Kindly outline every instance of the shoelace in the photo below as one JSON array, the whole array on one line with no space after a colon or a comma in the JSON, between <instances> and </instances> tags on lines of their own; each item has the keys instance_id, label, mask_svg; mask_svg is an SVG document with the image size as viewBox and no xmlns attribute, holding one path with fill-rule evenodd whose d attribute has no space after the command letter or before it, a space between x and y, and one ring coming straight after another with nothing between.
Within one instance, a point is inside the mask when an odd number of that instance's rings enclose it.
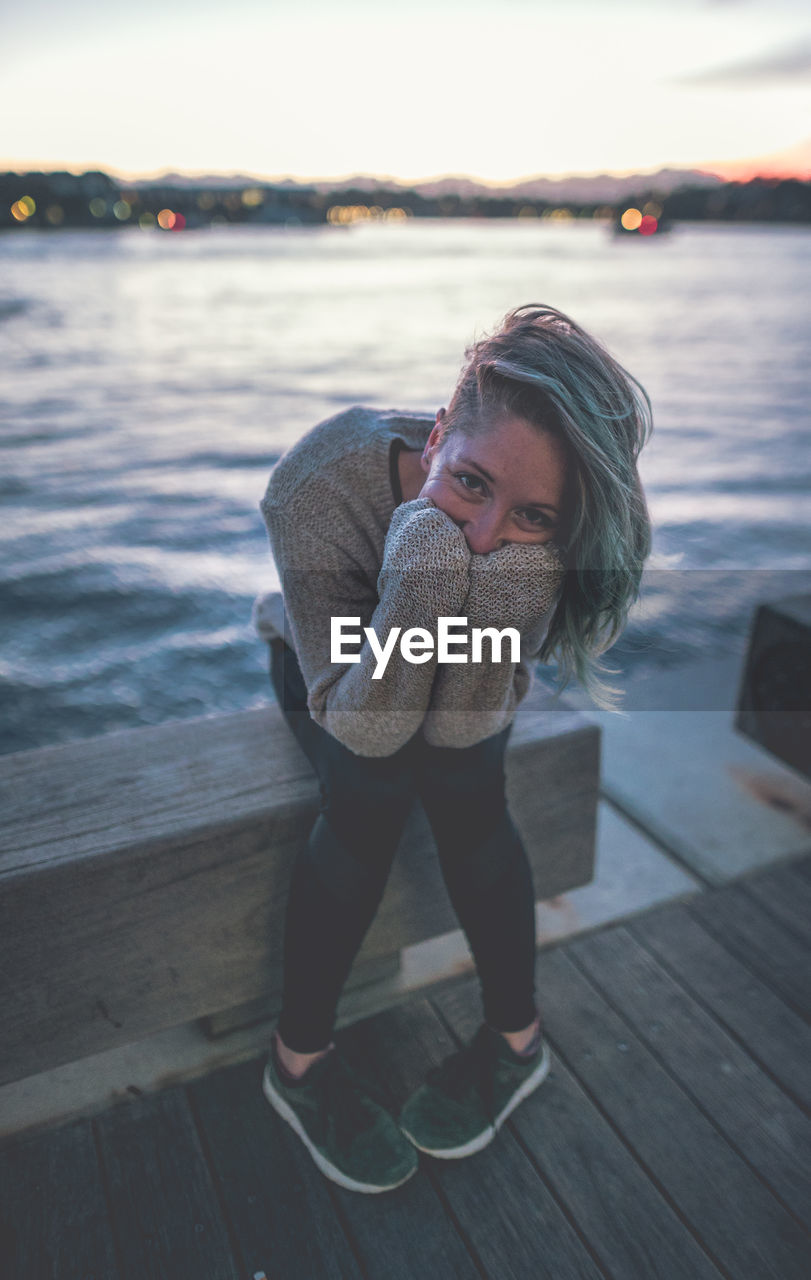
<instances>
[{"instance_id":1,"label":"shoelace","mask_svg":"<svg viewBox=\"0 0 811 1280\"><path fill-rule=\"evenodd\" d=\"M473 1086L480 1096L488 1117L492 1123L495 1115L494 1094L495 1088L495 1066L498 1054L497 1033L491 1031L487 1024L482 1024L469 1044L447 1057L440 1065L429 1070L426 1074L426 1081L453 1100L461 1100Z\"/></svg>"}]
</instances>

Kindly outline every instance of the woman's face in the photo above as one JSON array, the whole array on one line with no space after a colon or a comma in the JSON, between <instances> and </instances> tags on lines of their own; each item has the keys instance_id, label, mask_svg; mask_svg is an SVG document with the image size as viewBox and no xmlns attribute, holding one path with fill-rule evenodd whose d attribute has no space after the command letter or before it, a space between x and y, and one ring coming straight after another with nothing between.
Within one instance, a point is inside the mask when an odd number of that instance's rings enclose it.
<instances>
[{"instance_id":1,"label":"woman's face","mask_svg":"<svg viewBox=\"0 0 811 1280\"><path fill-rule=\"evenodd\" d=\"M420 496L427 496L462 528L472 554L487 554L508 543L540 543L555 540L561 531L566 460L563 446L557 436L537 428L518 417L503 415L471 436L456 429L443 438L441 422L446 410L440 410L420 462L426 476Z\"/></svg>"}]
</instances>

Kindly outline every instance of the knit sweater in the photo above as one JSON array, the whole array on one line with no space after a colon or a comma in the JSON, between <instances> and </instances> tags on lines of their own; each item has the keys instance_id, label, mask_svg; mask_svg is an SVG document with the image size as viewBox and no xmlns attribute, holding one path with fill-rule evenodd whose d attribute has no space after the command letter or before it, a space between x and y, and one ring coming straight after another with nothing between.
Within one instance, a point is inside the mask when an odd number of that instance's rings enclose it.
<instances>
[{"instance_id":1,"label":"knit sweater","mask_svg":"<svg viewBox=\"0 0 811 1280\"><path fill-rule=\"evenodd\" d=\"M424 448L434 417L355 406L318 424L284 455L273 471L260 506L282 584L285 612L274 614L272 593L256 600L255 623L266 640L280 634L295 650L307 689L309 713L318 724L359 756L387 756L406 743L421 727L426 741L436 746L467 747L505 728L531 685L531 660L543 643L564 576L562 555L553 544L510 544L486 556L471 555L461 529L426 496L402 503L392 487L392 447ZM511 663L508 645L499 660L485 661L438 664L436 647L426 661L409 662L396 647L381 679L372 679L379 661L365 638L357 662L331 662L332 618L361 618L348 631L371 627L382 645L393 627L421 627L436 636L438 617L467 618L469 627L516 627L521 633L521 661Z\"/></svg>"}]
</instances>

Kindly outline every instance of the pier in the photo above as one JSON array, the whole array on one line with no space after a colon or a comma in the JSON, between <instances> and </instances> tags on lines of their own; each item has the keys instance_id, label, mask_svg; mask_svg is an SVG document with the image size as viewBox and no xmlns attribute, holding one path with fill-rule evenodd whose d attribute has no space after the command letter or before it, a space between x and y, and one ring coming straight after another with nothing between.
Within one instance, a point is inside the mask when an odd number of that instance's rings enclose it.
<instances>
[{"instance_id":1,"label":"pier","mask_svg":"<svg viewBox=\"0 0 811 1280\"><path fill-rule=\"evenodd\" d=\"M538 896L537 993L552 1054L551 1072L481 1153L461 1161L421 1158L419 1173L394 1192L375 1196L346 1192L324 1178L260 1090L278 991L278 944L286 870L315 810L315 783L277 708L166 725L0 759L9 815L0 877L4 994L4 1083L0 1085L0 1266L4 1278L271 1280L573 1277L784 1280L807 1275L811 1258L811 938L811 783L736 730L729 707L735 681L728 665L691 678L693 706L663 686L622 720L533 692L517 717L508 763L512 807L527 839ZM348 1057L379 1082L395 1112L429 1069L471 1037L482 1019L478 988L467 947L442 892L417 812L398 855L384 902L342 999L336 1036Z\"/></svg>"},{"instance_id":2,"label":"pier","mask_svg":"<svg viewBox=\"0 0 811 1280\"><path fill-rule=\"evenodd\" d=\"M806 924L811 910L811 854L539 950L536 973L554 1062L547 1080L511 1116L490 1146L470 1159L445 1162L422 1157L419 1173L398 1190L377 1197L347 1192L322 1177L301 1144L261 1095L262 1055L0 1148L0 1197L5 1276L131 1280L361 1277L397 1280L553 1277L684 1280L688 1277L790 1280L807 1276L811 1252L811 1078L811 972ZM345 1051L383 1084L393 1107L398 1107L425 1072L475 1031L480 1015L476 980L471 975L437 984L429 993L337 1032Z\"/></svg>"}]
</instances>

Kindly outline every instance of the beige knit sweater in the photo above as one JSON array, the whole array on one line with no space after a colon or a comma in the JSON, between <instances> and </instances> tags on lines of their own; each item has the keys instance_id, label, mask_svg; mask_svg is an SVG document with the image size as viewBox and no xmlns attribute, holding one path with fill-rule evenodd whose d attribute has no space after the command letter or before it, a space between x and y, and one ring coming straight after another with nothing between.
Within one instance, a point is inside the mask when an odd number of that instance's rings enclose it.
<instances>
[{"instance_id":1,"label":"beige knit sweater","mask_svg":"<svg viewBox=\"0 0 811 1280\"><path fill-rule=\"evenodd\" d=\"M253 609L257 629L267 639L280 634L295 649L307 689L309 713L317 723L359 756L387 756L406 743L420 728L429 744L465 748L506 727L531 684L530 660L541 648L564 578L563 559L555 545L510 544L487 556L471 555L461 529L426 497L398 504L390 480L390 454L395 439L408 448L424 448L434 417L355 406L315 426L277 463L260 504L283 588L284 614L274 609L274 592L258 598ZM409 663L395 647L382 679L371 679L378 662L367 639L363 642L358 663L331 663L331 618L356 617L384 643L392 627L423 627L435 637L438 617L467 617L469 627L516 627L521 633L521 660L493 662L486 642L482 663L438 663L436 654L421 664Z\"/></svg>"}]
</instances>

